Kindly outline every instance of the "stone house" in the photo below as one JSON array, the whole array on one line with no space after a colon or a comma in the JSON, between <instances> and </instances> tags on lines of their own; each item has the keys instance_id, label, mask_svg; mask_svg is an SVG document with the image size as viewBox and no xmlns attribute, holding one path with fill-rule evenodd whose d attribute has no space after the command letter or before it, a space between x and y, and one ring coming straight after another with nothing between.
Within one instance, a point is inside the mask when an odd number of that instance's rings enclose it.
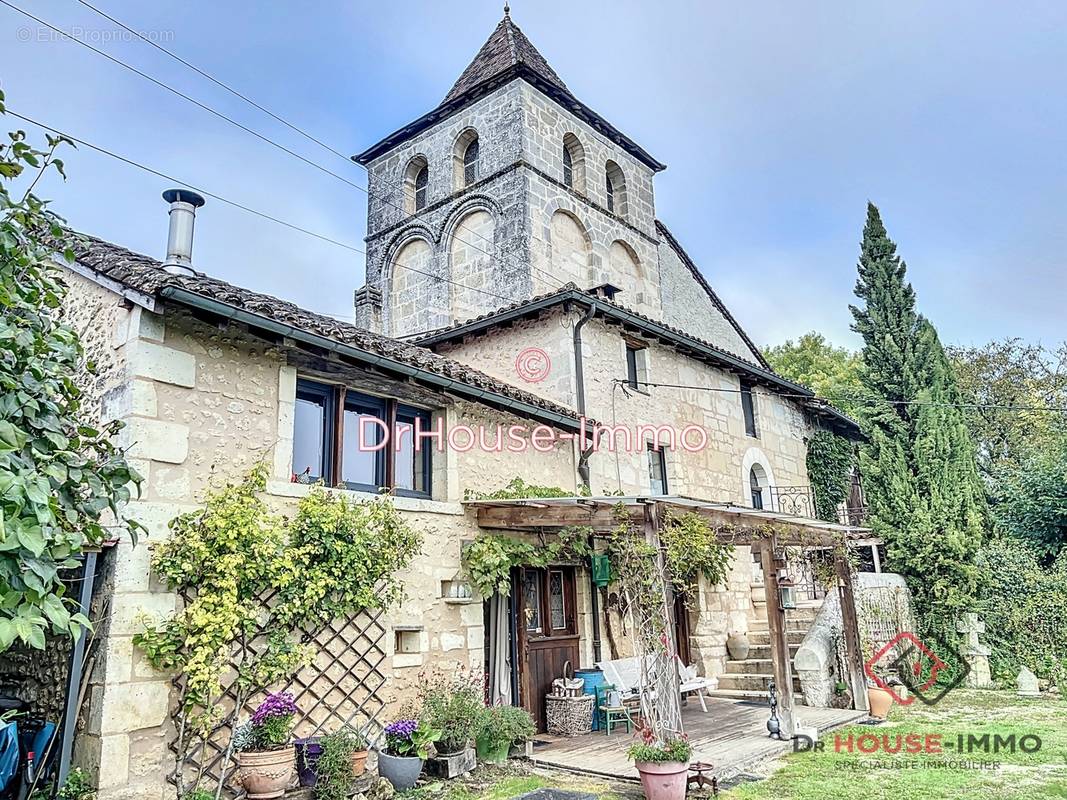
<instances>
[{"instance_id":1,"label":"stone house","mask_svg":"<svg viewBox=\"0 0 1067 800\"><path fill-rule=\"evenodd\" d=\"M388 614L373 637L376 709L402 701L426 665L482 669L501 642L487 631L491 605L464 592L460 547L483 532L466 494L496 491L514 477L579 495L682 496L730 506L788 512L783 487L806 487L806 438L819 426L857 437L856 425L804 388L777 376L654 210L653 179L665 166L576 98L507 15L438 107L355 157L369 173L367 284L355 293L356 326L209 277L210 265L189 266L192 215L202 198L172 189L172 246L165 263L89 236L76 243L65 312L101 369L90 391L104 419L123 418L130 456L146 483L128 513L149 527L149 547L118 543L106 586L110 601L77 757L99 773L101 797L162 797L172 765L172 679L149 668L131 644L143 617L171 613L180 600L151 576L150 545L167 537L167 521L194 506L213 481L236 478L262 459L271 465L270 500L289 510L317 479L359 498L389 489L397 507L425 532L424 553L411 565L406 602ZM599 631L619 620L617 608L598 606L586 566L570 564L522 575L504 614L545 639L559 637L564 655L584 666L604 657ZM724 672L726 636L754 619L752 557L742 546L725 587L703 587L698 608L686 613L678 648L708 676ZM368 455L349 436L368 418L386 420L408 443ZM531 666L520 655L510 666L520 702L537 714L538 694L519 679ZM551 445L507 449L496 438L512 426ZM449 447L415 449L413 433L439 427L449 434ZM490 447L450 433L489 430ZM321 708L313 724L334 719Z\"/></svg>"}]
</instances>

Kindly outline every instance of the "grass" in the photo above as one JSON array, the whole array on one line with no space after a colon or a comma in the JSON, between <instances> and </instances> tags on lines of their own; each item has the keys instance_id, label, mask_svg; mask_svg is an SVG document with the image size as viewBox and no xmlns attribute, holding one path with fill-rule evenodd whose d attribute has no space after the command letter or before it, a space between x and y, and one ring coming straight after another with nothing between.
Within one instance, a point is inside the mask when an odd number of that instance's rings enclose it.
<instances>
[{"instance_id":1,"label":"grass","mask_svg":"<svg viewBox=\"0 0 1067 800\"><path fill-rule=\"evenodd\" d=\"M508 800L541 788L552 788L593 794L600 800L620 800L620 795L615 788L606 782L580 776L564 775L556 772L546 773L534 771L522 763L510 762L503 766L481 765L472 773L451 781L438 781L424 784L396 796L403 800Z\"/></svg>"},{"instance_id":2,"label":"grass","mask_svg":"<svg viewBox=\"0 0 1067 800\"><path fill-rule=\"evenodd\" d=\"M907 707L894 707L887 722L879 726L851 726L823 735L824 752L792 753L779 762L779 767L767 780L743 784L721 795L726 800L933 800L947 797L962 800L1067 800L1067 702L1044 698L1025 701L1008 692L955 690L936 706L926 707L917 702ZM834 752L834 741L851 735L857 737L865 734L886 735L892 744L897 736L939 734L942 742L956 744L958 736L990 736L990 748L994 737L1040 736L1040 749L1035 752L994 752L976 748L962 754L946 746L941 754L893 755ZM961 761L998 764L997 768L967 768L958 765ZM939 768L938 762L955 761L957 765Z\"/></svg>"}]
</instances>

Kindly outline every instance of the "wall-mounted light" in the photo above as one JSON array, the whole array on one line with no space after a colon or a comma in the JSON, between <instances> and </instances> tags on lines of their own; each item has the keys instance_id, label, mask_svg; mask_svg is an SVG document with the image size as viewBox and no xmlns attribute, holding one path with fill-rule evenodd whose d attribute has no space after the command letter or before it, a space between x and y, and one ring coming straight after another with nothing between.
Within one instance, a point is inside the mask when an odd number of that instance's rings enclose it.
<instances>
[{"instance_id":1,"label":"wall-mounted light","mask_svg":"<svg viewBox=\"0 0 1067 800\"><path fill-rule=\"evenodd\" d=\"M778 583L779 599L779 605L782 610L795 609L797 608L796 590L792 579L785 575L779 577Z\"/></svg>"}]
</instances>

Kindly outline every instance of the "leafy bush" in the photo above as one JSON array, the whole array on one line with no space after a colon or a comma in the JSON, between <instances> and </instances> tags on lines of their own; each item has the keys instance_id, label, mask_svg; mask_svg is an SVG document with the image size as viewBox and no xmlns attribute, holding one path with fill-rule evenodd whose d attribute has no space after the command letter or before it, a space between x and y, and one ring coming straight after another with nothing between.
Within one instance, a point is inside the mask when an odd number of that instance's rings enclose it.
<instances>
[{"instance_id":1,"label":"leafy bush","mask_svg":"<svg viewBox=\"0 0 1067 800\"><path fill-rule=\"evenodd\" d=\"M1000 538L987 543L979 553L978 564L985 581L980 588L978 613L986 624L985 642L991 649L991 667L995 678L1011 686L1021 666L1026 665L1038 675L1063 685L1067 680L1064 663L1067 658L1067 573L1067 555L1062 555L1048 568L1041 567L1041 551L1029 542L1012 538Z\"/></svg>"},{"instance_id":2,"label":"leafy bush","mask_svg":"<svg viewBox=\"0 0 1067 800\"><path fill-rule=\"evenodd\" d=\"M314 794L316 800L346 800L354 777L352 766L352 755L361 750L365 750L367 746L365 738L359 732L347 727L325 736L321 739L322 751L316 765L316 779Z\"/></svg>"},{"instance_id":3,"label":"leafy bush","mask_svg":"<svg viewBox=\"0 0 1067 800\"><path fill-rule=\"evenodd\" d=\"M688 740L684 737L675 737L667 739L660 747L654 744L635 744L628 749L628 757L635 762L654 763L676 762L683 763L688 763L691 757L692 749Z\"/></svg>"},{"instance_id":4,"label":"leafy bush","mask_svg":"<svg viewBox=\"0 0 1067 800\"><path fill-rule=\"evenodd\" d=\"M421 703L421 716L431 728L440 731L436 747L439 752L448 754L463 751L475 736L480 716L484 706L481 681L463 669L451 677L438 673L423 676L419 695Z\"/></svg>"},{"instance_id":5,"label":"leafy bush","mask_svg":"<svg viewBox=\"0 0 1067 800\"><path fill-rule=\"evenodd\" d=\"M494 748L505 743L512 744L526 741L533 737L536 731L533 719L526 710L518 707L500 705L482 709L478 723L477 738L484 741Z\"/></svg>"},{"instance_id":6,"label":"leafy bush","mask_svg":"<svg viewBox=\"0 0 1067 800\"><path fill-rule=\"evenodd\" d=\"M94 800L96 792L87 774L79 768L74 768L68 775L66 781L56 794L56 800Z\"/></svg>"}]
</instances>

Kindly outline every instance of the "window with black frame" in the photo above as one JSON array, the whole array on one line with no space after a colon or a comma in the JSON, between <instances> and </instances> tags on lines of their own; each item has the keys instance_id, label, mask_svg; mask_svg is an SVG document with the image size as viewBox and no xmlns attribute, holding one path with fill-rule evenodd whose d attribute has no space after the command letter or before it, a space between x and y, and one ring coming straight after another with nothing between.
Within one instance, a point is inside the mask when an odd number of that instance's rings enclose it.
<instances>
[{"instance_id":1,"label":"window with black frame","mask_svg":"<svg viewBox=\"0 0 1067 800\"><path fill-rule=\"evenodd\" d=\"M416 442L416 433L431 430L431 412L388 399L372 396L350 390L343 386L300 379L297 384L293 442L293 481L309 483L321 481L327 485L372 492L387 489L400 496L427 497L431 496L432 441L427 439Z\"/></svg>"},{"instance_id":2,"label":"window with black frame","mask_svg":"<svg viewBox=\"0 0 1067 800\"><path fill-rule=\"evenodd\" d=\"M740 381L740 391L741 401L744 418L746 435L754 438L758 438L758 431L755 407L754 387L752 383L745 381Z\"/></svg>"},{"instance_id":3,"label":"window with black frame","mask_svg":"<svg viewBox=\"0 0 1067 800\"><path fill-rule=\"evenodd\" d=\"M655 496L664 496L668 494L667 472L665 454L665 449L649 441L648 449L650 484L650 495Z\"/></svg>"}]
</instances>

